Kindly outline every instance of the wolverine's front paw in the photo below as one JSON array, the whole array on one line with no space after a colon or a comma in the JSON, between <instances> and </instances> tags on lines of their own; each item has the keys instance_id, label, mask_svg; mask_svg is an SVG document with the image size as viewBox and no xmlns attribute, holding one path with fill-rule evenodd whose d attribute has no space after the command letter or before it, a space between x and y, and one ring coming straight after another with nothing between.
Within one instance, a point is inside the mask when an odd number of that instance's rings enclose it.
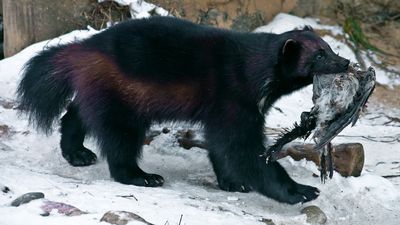
<instances>
[{"instance_id":1,"label":"wolverine's front paw","mask_svg":"<svg viewBox=\"0 0 400 225\"><path fill-rule=\"evenodd\" d=\"M83 147L78 150L70 151L64 151L62 152L62 156L67 160L70 165L77 167L84 166L88 166L96 163L97 159L97 156L93 152L88 149L84 147Z\"/></svg>"},{"instance_id":2,"label":"wolverine's front paw","mask_svg":"<svg viewBox=\"0 0 400 225\"><path fill-rule=\"evenodd\" d=\"M221 189L225 191L234 192L240 192L247 193L253 190L251 186L246 184L243 182L234 182L226 179L222 179L218 182L219 184L220 189Z\"/></svg>"},{"instance_id":3,"label":"wolverine's front paw","mask_svg":"<svg viewBox=\"0 0 400 225\"><path fill-rule=\"evenodd\" d=\"M296 184L296 186L292 189L290 189L288 190L289 194L288 199L287 197L286 202L290 204L303 203L314 200L315 199L319 196L320 192L317 188L310 186L300 184Z\"/></svg>"}]
</instances>

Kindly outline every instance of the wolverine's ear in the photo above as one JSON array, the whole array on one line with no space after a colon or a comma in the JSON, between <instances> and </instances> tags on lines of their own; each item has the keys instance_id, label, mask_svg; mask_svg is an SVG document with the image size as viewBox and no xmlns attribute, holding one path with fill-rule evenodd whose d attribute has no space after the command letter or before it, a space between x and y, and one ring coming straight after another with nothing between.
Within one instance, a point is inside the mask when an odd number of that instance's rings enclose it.
<instances>
[{"instance_id":1,"label":"wolverine's ear","mask_svg":"<svg viewBox=\"0 0 400 225\"><path fill-rule=\"evenodd\" d=\"M305 31L313 31L313 29L310 25L306 25L303 29Z\"/></svg>"},{"instance_id":2,"label":"wolverine's ear","mask_svg":"<svg viewBox=\"0 0 400 225\"><path fill-rule=\"evenodd\" d=\"M298 50L300 46L299 43L292 39L287 39L282 48L282 55L285 56L289 56L295 54Z\"/></svg>"}]
</instances>

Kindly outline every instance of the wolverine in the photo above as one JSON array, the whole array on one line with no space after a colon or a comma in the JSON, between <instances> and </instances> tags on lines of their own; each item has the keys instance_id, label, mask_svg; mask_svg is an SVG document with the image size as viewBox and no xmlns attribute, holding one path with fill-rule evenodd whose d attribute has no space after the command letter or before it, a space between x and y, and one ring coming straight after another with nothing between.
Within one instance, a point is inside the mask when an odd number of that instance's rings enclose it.
<instances>
[{"instance_id":1,"label":"wolverine","mask_svg":"<svg viewBox=\"0 0 400 225\"><path fill-rule=\"evenodd\" d=\"M138 165L146 132L152 124L167 121L187 121L203 124L209 155L220 189L228 191L248 192L253 190L280 202L292 204L309 201L319 197L318 188L300 184L291 179L283 167L277 162L266 163L264 158L260 157L265 151L264 136L265 115L277 99L312 83L313 76L345 72L350 61L339 56L309 27L280 34L260 33L245 33L209 27L170 17L153 17L148 19L133 20L121 23L82 41L46 48L27 62L17 91L21 109L28 113L30 121L46 133L50 133L55 122L66 108L66 112L61 119L61 155L73 166L87 166L96 162L97 156L83 145L85 136L90 135L97 139L102 156L106 158L112 178L119 183L150 187L160 186L165 182L161 175L145 173Z\"/></svg>"}]
</instances>

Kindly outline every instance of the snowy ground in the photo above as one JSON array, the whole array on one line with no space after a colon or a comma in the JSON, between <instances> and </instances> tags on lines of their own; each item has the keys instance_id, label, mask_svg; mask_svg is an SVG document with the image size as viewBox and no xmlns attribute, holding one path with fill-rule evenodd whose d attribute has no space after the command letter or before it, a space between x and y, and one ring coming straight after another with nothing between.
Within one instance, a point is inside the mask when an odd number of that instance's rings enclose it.
<instances>
[{"instance_id":1,"label":"snowy ground","mask_svg":"<svg viewBox=\"0 0 400 225\"><path fill-rule=\"evenodd\" d=\"M386 179L382 175L400 175L400 124L387 123L385 115L400 116L399 111L373 108L362 118L355 127L346 129L333 142L361 142L364 146L366 157L364 170L361 177L344 178L335 172L333 179L322 185L319 178L312 177L312 173L318 173L317 167L313 163L304 161L296 162L289 159L280 160L293 178L299 182L316 186L322 191L318 199L304 205L290 205L278 203L256 193L245 194L224 192L219 189L205 150L197 148L186 150L178 146L174 137L176 130L189 127L184 124L166 124L154 126L153 129L160 129L165 126L171 128L171 132L157 137L149 146L145 146L142 166L146 171L161 174L167 180L162 188L145 188L119 184L110 179L106 163L102 159L95 165L84 168L76 168L69 166L61 156L58 144L60 135L56 131L50 136L41 135L28 126L26 118L17 116L17 112L12 106L16 85L20 78L19 73L24 63L44 46L67 42L87 37L97 32L93 30L76 31L52 40L34 44L13 57L0 61L0 127L5 124L11 128L6 135L0 135L0 190L3 184L12 190L7 193L0 192L0 225L93 224L107 224L99 221L103 214L110 210L122 210L134 212L153 224L178 224L182 215L181 224L193 225L218 224L266 224L259 221L263 218L270 219L276 224L306 224L306 217L299 212L307 205L317 205L328 215L328 224L400 224L400 178ZM286 127L298 120L301 111L309 110L311 106L311 88L308 87L278 102L276 106L284 110L285 114L273 109L268 118L268 127ZM84 215L69 217L53 213L47 217L41 217L40 206L44 200L37 200L17 208L8 206L11 201L22 194L33 191L40 191L46 195L46 199L70 204L86 212ZM273 22L257 31L281 32L306 24L341 32L339 27L321 26L313 19L302 19L281 13ZM349 48L331 37L324 37L340 55L355 60ZM378 81L391 82L389 77L378 71ZM97 151L93 141L87 140L86 145ZM133 195L138 199L119 197L125 195Z\"/></svg>"}]
</instances>

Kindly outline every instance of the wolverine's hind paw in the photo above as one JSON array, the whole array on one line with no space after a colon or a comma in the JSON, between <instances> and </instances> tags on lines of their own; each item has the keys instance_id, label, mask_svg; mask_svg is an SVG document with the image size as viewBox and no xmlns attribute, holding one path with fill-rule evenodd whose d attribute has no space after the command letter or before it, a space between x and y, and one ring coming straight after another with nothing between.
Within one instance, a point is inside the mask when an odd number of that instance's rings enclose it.
<instances>
[{"instance_id":1,"label":"wolverine's hind paw","mask_svg":"<svg viewBox=\"0 0 400 225\"><path fill-rule=\"evenodd\" d=\"M67 151L69 152L64 151L62 152L62 156L67 160L69 164L76 167L87 166L91 165L96 163L97 159L97 156L93 152L88 149L84 147L80 148L82 149L71 151Z\"/></svg>"},{"instance_id":2,"label":"wolverine's hind paw","mask_svg":"<svg viewBox=\"0 0 400 225\"><path fill-rule=\"evenodd\" d=\"M120 182L125 184L129 184L138 186L151 187L157 187L162 186L164 182L164 178L162 176L155 174L146 174L148 173L138 176L134 177L121 181L117 179L116 180Z\"/></svg>"}]
</instances>

